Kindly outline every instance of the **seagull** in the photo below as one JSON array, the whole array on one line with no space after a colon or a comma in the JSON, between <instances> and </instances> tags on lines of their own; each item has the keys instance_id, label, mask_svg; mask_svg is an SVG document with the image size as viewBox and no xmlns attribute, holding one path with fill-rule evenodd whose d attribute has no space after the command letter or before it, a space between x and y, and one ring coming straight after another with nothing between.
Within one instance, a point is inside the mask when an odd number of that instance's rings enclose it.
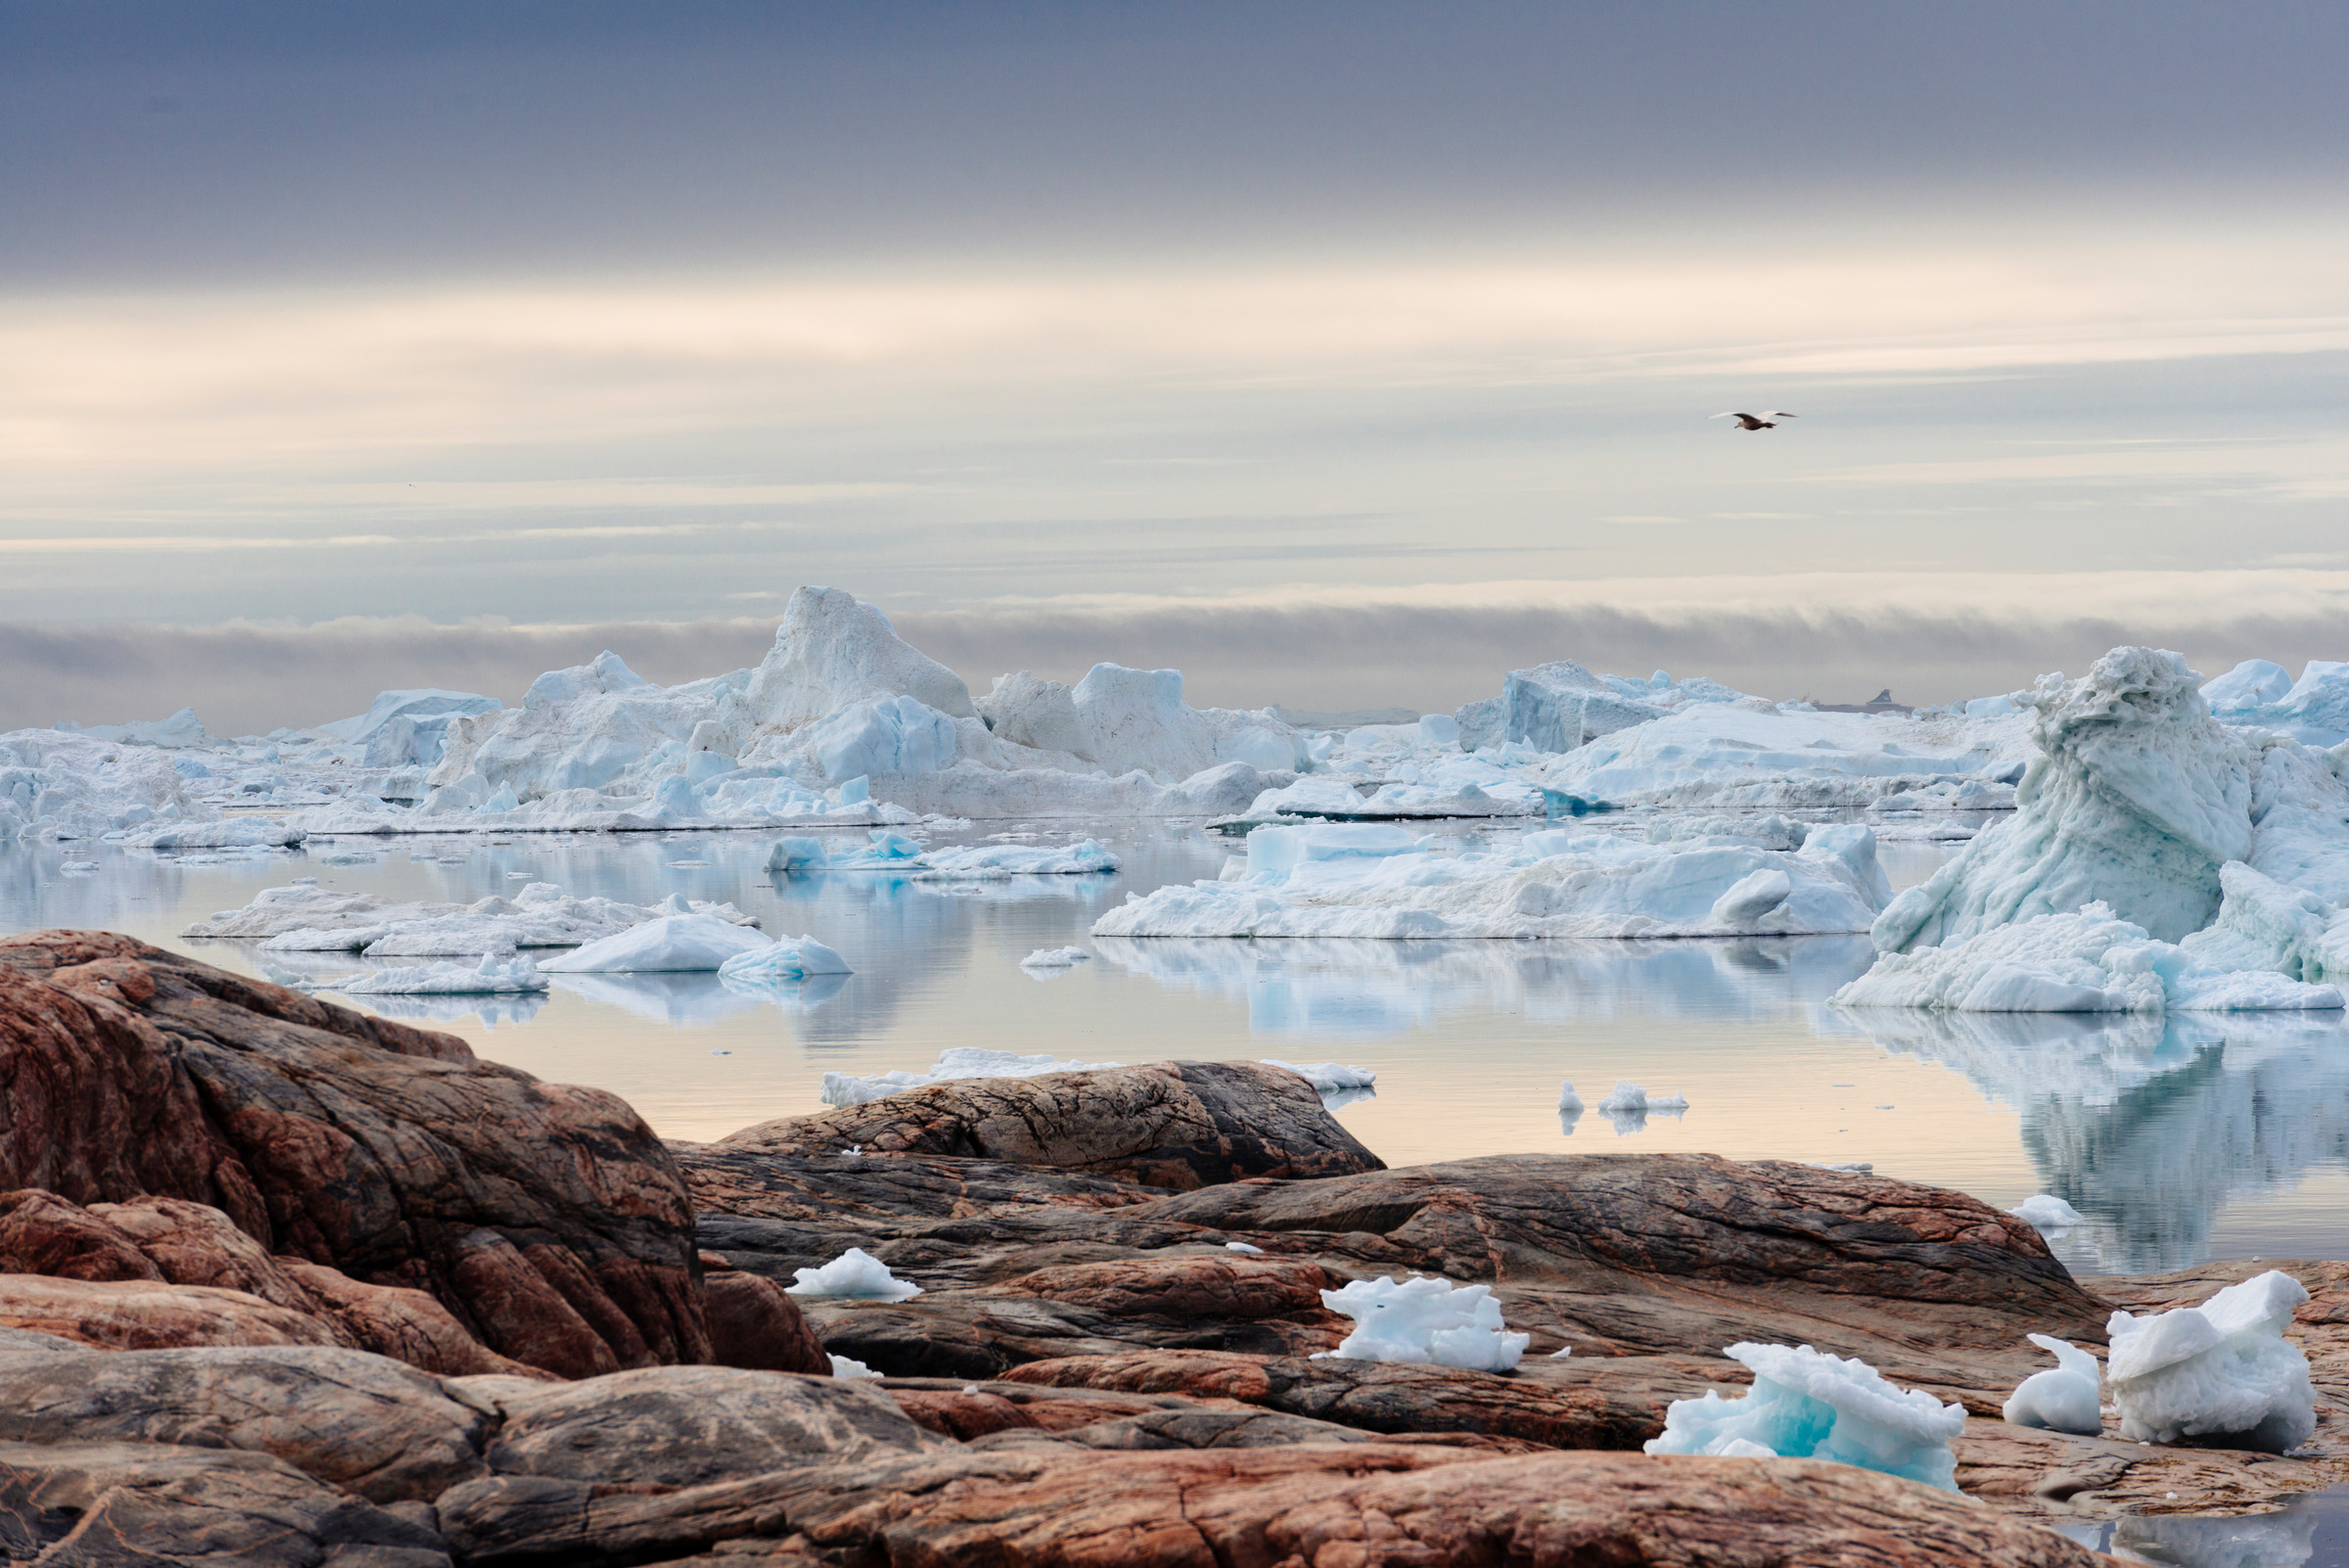
<instances>
[{"instance_id":1,"label":"seagull","mask_svg":"<svg viewBox=\"0 0 2349 1568\"><path fill-rule=\"evenodd\" d=\"M1777 421L1799 417L1791 413L1773 410L1755 414L1740 412L1726 412L1709 417L1714 418L1731 418L1737 421L1740 430L1755 431L1775 428Z\"/></svg>"}]
</instances>

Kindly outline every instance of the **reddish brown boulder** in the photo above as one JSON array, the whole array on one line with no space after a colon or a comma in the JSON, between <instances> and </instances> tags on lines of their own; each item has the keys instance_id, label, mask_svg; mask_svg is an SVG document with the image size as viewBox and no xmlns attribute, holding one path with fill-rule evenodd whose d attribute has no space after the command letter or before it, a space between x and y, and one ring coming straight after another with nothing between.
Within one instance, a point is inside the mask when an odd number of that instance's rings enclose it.
<instances>
[{"instance_id":1,"label":"reddish brown boulder","mask_svg":"<svg viewBox=\"0 0 2349 1568\"><path fill-rule=\"evenodd\" d=\"M327 1324L305 1313L283 1308L244 1292L141 1279L93 1281L0 1273L0 1328L30 1330L97 1348L138 1350L213 1346L340 1346L342 1338Z\"/></svg>"},{"instance_id":2,"label":"reddish brown boulder","mask_svg":"<svg viewBox=\"0 0 2349 1568\"><path fill-rule=\"evenodd\" d=\"M705 1274L705 1313L714 1362L728 1367L831 1375L830 1358L793 1297L779 1283L756 1274L727 1269Z\"/></svg>"},{"instance_id":3,"label":"reddish brown boulder","mask_svg":"<svg viewBox=\"0 0 2349 1568\"><path fill-rule=\"evenodd\" d=\"M295 1256L370 1283L427 1290L490 1350L568 1376L707 1357L688 1201L674 1162L632 1110L603 1091L550 1084L474 1058L461 1040L356 1013L111 934L50 932L0 940L0 1099L12 1112L0 1134L0 1187L41 1187L84 1206L149 1195L187 1199L221 1211L266 1254Z\"/></svg>"},{"instance_id":4,"label":"reddish brown boulder","mask_svg":"<svg viewBox=\"0 0 2349 1568\"><path fill-rule=\"evenodd\" d=\"M1178 1061L1132 1068L947 1082L827 1112L767 1122L730 1134L719 1148L828 1156L852 1145L874 1152L947 1155L1095 1174L1180 1191L1256 1176L1313 1177L1380 1170L1384 1165L1330 1115L1309 1084L1291 1073L1254 1063Z\"/></svg>"}]
</instances>

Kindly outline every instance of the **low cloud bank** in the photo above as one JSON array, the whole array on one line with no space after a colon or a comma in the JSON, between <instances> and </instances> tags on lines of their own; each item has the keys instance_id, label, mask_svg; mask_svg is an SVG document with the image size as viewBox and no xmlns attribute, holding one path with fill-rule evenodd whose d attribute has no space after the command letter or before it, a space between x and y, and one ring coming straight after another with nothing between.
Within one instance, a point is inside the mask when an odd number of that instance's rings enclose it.
<instances>
[{"instance_id":1,"label":"low cloud bank","mask_svg":"<svg viewBox=\"0 0 2349 1568\"><path fill-rule=\"evenodd\" d=\"M2143 641L2181 650L2209 675L2255 655L2297 669L2306 658L2349 658L2349 616L2298 607L2280 615L2029 618L1985 609L1935 613L1608 608L1176 606L1140 610L904 613L892 616L903 635L985 690L994 672L1023 669L1073 681L1096 661L1181 669L1195 704L1338 709L1401 705L1438 712L1497 691L1502 670L1563 657L1618 673L1704 674L1770 697L1859 703L1887 687L1904 703L1939 701L2009 690L2051 669L2077 672L2113 644ZM356 713L382 688L438 686L488 693L513 704L536 674L614 649L646 677L668 684L755 664L772 641L771 619L566 625L433 624L421 619L348 619L300 627L238 624L205 628L0 625L0 730L70 719L90 724L158 717L190 704L215 734L312 724Z\"/></svg>"}]
</instances>

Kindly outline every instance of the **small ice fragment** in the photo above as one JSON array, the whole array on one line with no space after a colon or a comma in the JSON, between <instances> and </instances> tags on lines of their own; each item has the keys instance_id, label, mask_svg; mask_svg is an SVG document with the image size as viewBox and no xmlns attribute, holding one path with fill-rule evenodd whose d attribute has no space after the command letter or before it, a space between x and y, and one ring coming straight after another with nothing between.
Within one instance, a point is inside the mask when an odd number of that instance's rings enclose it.
<instances>
[{"instance_id":1,"label":"small ice fragment","mask_svg":"<svg viewBox=\"0 0 2349 1568\"><path fill-rule=\"evenodd\" d=\"M963 1395L976 1395L982 1392L977 1383L970 1383L965 1385L961 1391Z\"/></svg>"},{"instance_id":2,"label":"small ice fragment","mask_svg":"<svg viewBox=\"0 0 2349 1568\"><path fill-rule=\"evenodd\" d=\"M2052 1194L2042 1193L2031 1196L2007 1212L2043 1233L2059 1232L2084 1222L2084 1218L2068 1202Z\"/></svg>"},{"instance_id":3,"label":"small ice fragment","mask_svg":"<svg viewBox=\"0 0 2349 1568\"><path fill-rule=\"evenodd\" d=\"M1852 1174L1872 1175L1874 1167L1870 1162L1803 1162L1815 1168L1839 1173Z\"/></svg>"},{"instance_id":4,"label":"small ice fragment","mask_svg":"<svg viewBox=\"0 0 2349 1568\"><path fill-rule=\"evenodd\" d=\"M1244 1254L1262 1254L1264 1249L1246 1242L1237 1240L1225 1242L1225 1246L1228 1251Z\"/></svg>"},{"instance_id":5,"label":"small ice fragment","mask_svg":"<svg viewBox=\"0 0 2349 1568\"><path fill-rule=\"evenodd\" d=\"M921 1287L895 1277L883 1262L853 1246L843 1255L818 1268L795 1268L795 1284L787 1288L788 1294L852 1299L902 1301L922 1293Z\"/></svg>"},{"instance_id":6,"label":"small ice fragment","mask_svg":"<svg viewBox=\"0 0 2349 1568\"><path fill-rule=\"evenodd\" d=\"M1550 1353L1546 1359L1555 1360L1562 1360L1569 1359L1572 1355L1572 1346L1565 1346L1554 1352Z\"/></svg>"},{"instance_id":7,"label":"small ice fragment","mask_svg":"<svg viewBox=\"0 0 2349 1568\"><path fill-rule=\"evenodd\" d=\"M1037 949L1022 960L1020 966L1024 968L1066 968L1090 960L1092 955L1082 947L1071 945L1052 949Z\"/></svg>"},{"instance_id":8,"label":"small ice fragment","mask_svg":"<svg viewBox=\"0 0 2349 1568\"><path fill-rule=\"evenodd\" d=\"M733 1052L729 1049L712 1049L711 1054L714 1056L730 1056Z\"/></svg>"},{"instance_id":9,"label":"small ice fragment","mask_svg":"<svg viewBox=\"0 0 2349 1568\"><path fill-rule=\"evenodd\" d=\"M2020 1383L2002 1409L2007 1423L2085 1436L2099 1436L2101 1428L2099 1402L2100 1367L2093 1356L2052 1335L2029 1334L2029 1342L2054 1355L2059 1366L2031 1374Z\"/></svg>"},{"instance_id":10,"label":"small ice fragment","mask_svg":"<svg viewBox=\"0 0 2349 1568\"><path fill-rule=\"evenodd\" d=\"M1569 1112L1579 1115L1586 1107L1571 1080L1562 1084L1558 1106L1560 1112Z\"/></svg>"},{"instance_id":11,"label":"small ice fragment","mask_svg":"<svg viewBox=\"0 0 2349 1568\"><path fill-rule=\"evenodd\" d=\"M838 1158L862 1158L861 1144L852 1144L838 1152Z\"/></svg>"},{"instance_id":12,"label":"small ice fragment","mask_svg":"<svg viewBox=\"0 0 2349 1568\"><path fill-rule=\"evenodd\" d=\"M1530 1334L1507 1332L1489 1285L1456 1286L1447 1279L1416 1275L1401 1280L1391 1277L1354 1281L1340 1290L1320 1292L1325 1308L1354 1319L1358 1326L1334 1352L1316 1353L1315 1359L1336 1358L1448 1366L1470 1370L1504 1371L1516 1366L1530 1341Z\"/></svg>"},{"instance_id":13,"label":"small ice fragment","mask_svg":"<svg viewBox=\"0 0 2349 1568\"><path fill-rule=\"evenodd\" d=\"M1353 1090L1365 1090L1374 1088L1376 1074L1359 1066L1334 1062L1297 1063L1264 1058L1262 1063L1293 1072L1309 1081L1317 1092L1327 1095Z\"/></svg>"},{"instance_id":14,"label":"small ice fragment","mask_svg":"<svg viewBox=\"0 0 2349 1568\"><path fill-rule=\"evenodd\" d=\"M829 1357L834 1377L840 1379L879 1379L884 1375L858 1360L832 1353Z\"/></svg>"}]
</instances>

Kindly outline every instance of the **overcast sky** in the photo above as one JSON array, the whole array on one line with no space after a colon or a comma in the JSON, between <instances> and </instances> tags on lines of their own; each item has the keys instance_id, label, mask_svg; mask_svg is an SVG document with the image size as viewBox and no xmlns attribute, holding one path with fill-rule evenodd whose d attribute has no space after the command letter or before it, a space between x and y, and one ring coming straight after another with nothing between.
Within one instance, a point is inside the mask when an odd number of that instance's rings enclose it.
<instances>
[{"instance_id":1,"label":"overcast sky","mask_svg":"<svg viewBox=\"0 0 2349 1568\"><path fill-rule=\"evenodd\" d=\"M1506 665L1566 656L1636 671L1669 661L1777 696L1945 698L2006 688L2119 634L2180 646L2199 659L2349 657L2348 11L2336 5L592 5L0 4L0 722L116 719L185 699L225 727L323 719L423 675L516 696L530 661L637 623L648 665L750 647L797 582L844 585L932 634L976 681L1014 662L1073 677L1095 658L1187 664L1199 701L1448 707L1495 688ZM1801 418L1749 436L1704 416L1764 406Z\"/></svg>"}]
</instances>

